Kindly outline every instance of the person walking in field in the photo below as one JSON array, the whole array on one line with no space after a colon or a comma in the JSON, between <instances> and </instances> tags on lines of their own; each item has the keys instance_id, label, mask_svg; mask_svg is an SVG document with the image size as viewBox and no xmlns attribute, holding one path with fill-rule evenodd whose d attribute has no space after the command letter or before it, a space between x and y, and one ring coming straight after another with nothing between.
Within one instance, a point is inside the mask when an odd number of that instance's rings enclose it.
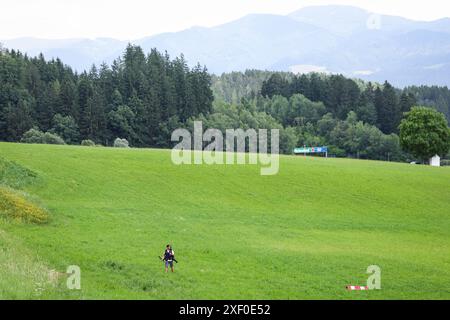
<instances>
[{"instance_id":1,"label":"person walking in field","mask_svg":"<svg viewBox=\"0 0 450 320\"><path fill-rule=\"evenodd\" d=\"M170 267L172 272L174 272L174 267L173 262L176 261L175 256L175 254L170 245L168 244L164 252L162 259L165 263L165 270L166 274L168 271L169 265Z\"/></svg>"}]
</instances>

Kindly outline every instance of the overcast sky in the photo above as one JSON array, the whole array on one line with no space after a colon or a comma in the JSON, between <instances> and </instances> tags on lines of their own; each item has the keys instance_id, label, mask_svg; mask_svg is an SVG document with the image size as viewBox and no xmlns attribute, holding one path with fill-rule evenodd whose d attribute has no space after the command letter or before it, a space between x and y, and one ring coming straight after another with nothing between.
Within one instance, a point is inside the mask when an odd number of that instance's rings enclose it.
<instances>
[{"instance_id":1,"label":"overcast sky","mask_svg":"<svg viewBox=\"0 0 450 320\"><path fill-rule=\"evenodd\" d=\"M422 1L398 0L256 0L125 0L0 0L0 39L7 39L25 36L47 38L58 38L81 37L93 38L98 37L109 37L125 40L131 40L163 32L177 31L194 26L213 26L234 20L250 13L261 13L286 14L300 8L311 5L340 4L359 6L372 12L396 15L418 20L432 20L450 16L450 4L448 0L432 0Z\"/></svg>"}]
</instances>

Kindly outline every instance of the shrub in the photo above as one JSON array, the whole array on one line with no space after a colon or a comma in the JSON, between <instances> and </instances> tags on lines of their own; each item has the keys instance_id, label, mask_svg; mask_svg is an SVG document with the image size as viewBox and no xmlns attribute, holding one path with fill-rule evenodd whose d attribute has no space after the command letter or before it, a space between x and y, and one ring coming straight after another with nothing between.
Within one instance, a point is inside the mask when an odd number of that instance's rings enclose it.
<instances>
[{"instance_id":1,"label":"shrub","mask_svg":"<svg viewBox=\"0 0 450 320\"><path fill-rule=\"evenodd\" d=\"M12 219L24 222L36 223L40 224L44 223L48 221L48 214L45 210L29 200L24 194L20 193L8 188L4 187L0 187L0 216L5 216Z\"/></svg>"},{"instance_id":2,"label":"shrub","mask_svg":"<svg viewBox=\"0 0 450 320\"><path fill-rule=\"evenodd\" d=\"M64 140L60 137L58 135L47 132L43 134L43 139L42 143L45 144L52 144L63 145L65 144Z\"/></svg>"},{"instance_id":3,"label":"shrub","mask_svg":"<svg viewBox=\"0 0 450 320\"><path fill-rule=\"evenodd\" d=\"M21 142L26 143L42 143L44 133L34 128L32 128L23 134L21 141Z\"/></svg>"},{"instance_id":4,"label":"shrub","mask_svg":"<svg viewBox=\"0 0 450 320\"><path fill-rule=\"evenodd\" d=\"M96 146L96 145L92 140L88 139L84 140L81 143L82 146Z\"/></svg>"},{"instance_id":5,"label":"shrub","mask_svg":"<svg viewBox=\"0 0 450 320\"><path fill-rule=\"evenodd\" d=\"M63 138L67 143L72 144L79 142L79 129L74 118L71 116L63 116L60 114L56 114L53 119L53 126L50 132L59 136Z\"/></svg>"},{"instance_id":6,"label":"shrub","mask_svg":"<svg viewBox=\"0 0 450 320\"><path fill-rule=\"evenodd\" d=\"M114 147L119 148L129 148L129 143L126 139L116 138L114 142Z\"/></svg>"},{"instance_id":7,"label":"shrub","mask_svg":"<svg viewBox=\"0 0 450 320\"><path fill-rule=\"evenodd\" d=\"M38 129L32 128L23 134L21 141L21 142L25 143L44 144L65 144L64 140L60 137L58 135L47 132L44 133Z\"/></svg>"}]
</instances>

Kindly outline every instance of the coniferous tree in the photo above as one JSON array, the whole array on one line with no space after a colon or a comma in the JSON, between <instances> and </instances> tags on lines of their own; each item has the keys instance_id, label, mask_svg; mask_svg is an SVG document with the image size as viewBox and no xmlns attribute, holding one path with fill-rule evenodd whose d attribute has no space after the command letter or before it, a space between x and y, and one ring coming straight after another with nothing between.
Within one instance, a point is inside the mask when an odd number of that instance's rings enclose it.
<instances>
[{"instance_id":1,"label":"coniferous tree","mask_svg":"<svg viewBox=\"0 0 450 320\"><path fill-rule=\"evenodd\" d=\"M379 89L375 92L375 105L377 112L378 117L377 124L381 131L387 134L397 132L401 117L400 104L399 106L397 95L394 88L386 81L383 86L383 90Z\"/></svg>"},{"instance_id":2,"label":"coniferous tree","mask_svg":"<svg viewBox=\"0 0 450 320\"><path fill-rule=\"evenodd\" d=\"M403 92L400 98L399 105L400 103L400 110L402 114L403 114L410 111L413 106L417 104L417 100L416 99L412 93L409 93Z\"/></svg>"}]
</instances>

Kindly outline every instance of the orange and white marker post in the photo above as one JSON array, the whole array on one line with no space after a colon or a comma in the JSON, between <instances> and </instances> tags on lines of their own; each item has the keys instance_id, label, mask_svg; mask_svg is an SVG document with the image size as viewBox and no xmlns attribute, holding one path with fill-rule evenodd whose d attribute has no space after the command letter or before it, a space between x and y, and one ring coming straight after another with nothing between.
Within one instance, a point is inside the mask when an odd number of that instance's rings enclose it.
<instances>
[{"instance_id":1,"label":"orange and white marker post","mask_svg":"<svg viewBox=\"0 0 450 320\"><path fill-rule=\"evenodd\" d=\"M347 284L346 289L350 291L357 290L369 290L368 286L356 286L348 285Z\"/></svg>"}]
</instances>

